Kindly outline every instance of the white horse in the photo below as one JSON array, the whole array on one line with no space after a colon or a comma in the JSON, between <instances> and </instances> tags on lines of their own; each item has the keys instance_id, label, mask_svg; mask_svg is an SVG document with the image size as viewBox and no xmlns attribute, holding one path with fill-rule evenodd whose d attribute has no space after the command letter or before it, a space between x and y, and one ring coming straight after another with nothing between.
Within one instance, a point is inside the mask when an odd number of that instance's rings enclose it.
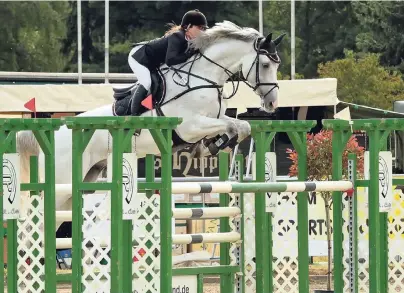
<instances>
[{"instance_id":1,"label":"white horse","mask_svg":"<svg viewBox=\"0 0 404 293\"><path fill-rule=\"evenodd\" d=\"M183 121L176 130L179 137L189 145L200 145L199 155L207 155L229 146L228 141L240 142L250 135L250 126L248 122L239 120L226 116L222 89L229 76L239 73L261 98L261 107L268 112L273 112L277 105L278 86L277 81L277 71L280 61L276 49L277 45L281 42L283 35L273 41L271 33L265 38L257 31L251 28L240 28L229 21L217 24L192 41L191 45L201 53L192 57L187 62L169 69L165 74L165 98L160 110L168 117L181 117ZM83 156L83 173L87 182L95 181L106 164L108 154L111 146L111 141L107 130L97 130L88 145ZM55 134L56 170L56 184L71 184L72 162L72 133L66 126L62 126ZM32 133L27 131L19 133L17 144L22 163L22 180L28 183L29 173L29 156L39 154L40 172L43 179L44 158ZM147 154L159 154L159 150L148 130L142 130L141 134L133 139L133 150L141 157ZM106 116L113 116L113 106L110 104L78 115L83 117ZM56 210L71 210L71 195L56 196ZM187 88L179 85L185 78L188 82L190 90L178 98ZM156 109L142 114L144 116L158 116ZM223 144L214 144L213 138L221 135ZM206 139L211 139L211 145L197 144ZM62 224L58 222L57 229Z\"/></svg>"}]
</instances>

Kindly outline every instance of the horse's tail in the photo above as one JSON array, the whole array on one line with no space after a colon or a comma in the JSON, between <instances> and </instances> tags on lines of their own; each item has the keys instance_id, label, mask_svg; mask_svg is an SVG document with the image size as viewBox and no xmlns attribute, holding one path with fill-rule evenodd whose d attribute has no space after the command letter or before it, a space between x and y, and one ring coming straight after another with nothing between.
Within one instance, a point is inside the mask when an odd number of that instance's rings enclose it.
<instances>
[{"instance_id":1,"label":"horse's tail","mask_svg":"<svg viewBox=\"0 0 404 293\"><path fill-rule=\"evenodd\" d=\"M21 178L22 182L29 182L30 176L30 164L29 164L31 156L38 156L40 152L40 147L32 131L21 131L17 133L17 137L16 142L17 151L20 155L21 173Z\"/></svg>"},{"instance_id":2,"label":"horse's tail","mask_svg":"<svg viewBox=\"0 0 404 293\"><path fill-rule=\"evenodd\" d=\"M20 160L22 160L26 159L29 161L30 156L38 156L40 151L40 147L32 131L21 131L17 133L17 151L20 155Z\"/></svg>"},{"instance_id":3,"label":"horse's tail","mask_svg":"<svg viewBox=\"0 0 404 293\"><path fill-rule=\"evenodd\" d=\"M20 156L20 169L21 183L26 183L30 182L30 156L38 156L40 152L40 147L32 131L21 131L17 133L16 143L17 151ZM20 213L24 219L27 214L27 211L30 205L29 196L29 192L21 192L21 209Z\"/></svg>"}]
</instances>

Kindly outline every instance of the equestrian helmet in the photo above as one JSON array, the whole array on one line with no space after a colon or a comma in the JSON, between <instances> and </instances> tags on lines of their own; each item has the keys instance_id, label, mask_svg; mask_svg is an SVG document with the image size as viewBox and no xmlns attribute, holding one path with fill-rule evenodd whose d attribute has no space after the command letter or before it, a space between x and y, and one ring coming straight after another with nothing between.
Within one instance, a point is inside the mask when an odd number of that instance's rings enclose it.
<instances>
[{"instance_id":1,"label":"equestrian helmet","mask_svg":"<svg viewBox=\"0 0 404 293\"><path fill-rule=\"evenodd\" d=\"M202 27L208 28L207 21L207 20L204 14L199 11L200 10L194 9L196 10L187 11L189 12L185 13L182 19L181 24L182 27L186 27L189 25L204 26Z\"/></svg>"}]
</instances>

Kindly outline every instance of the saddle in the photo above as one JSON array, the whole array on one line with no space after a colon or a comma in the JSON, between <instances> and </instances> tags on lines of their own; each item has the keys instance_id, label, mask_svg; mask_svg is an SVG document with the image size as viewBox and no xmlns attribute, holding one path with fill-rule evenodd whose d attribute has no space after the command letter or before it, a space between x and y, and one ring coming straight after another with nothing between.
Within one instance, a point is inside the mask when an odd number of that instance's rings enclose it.
<instances>
[{"instance_id":1,"label":"saddle","mask_svg":"<svg viewBox=\"0 0 404 293\"><path fill-rule=\"evenodd\" d=\"M116 87L113 88L113 96L115 100L113 104L113 112L114 116L139 116L149 110L145 107L141 105L137 113L131 113L131 105L134 95L139 84L137 81L136 83L125 87L120 88ZM147 95L152 94L153 108L157 108L161 104L164 99L165 93L165 79L163 75L160 70L156 70L151 72L151 78L152 84L150 89Z\"/></svg>"}]
</instances>

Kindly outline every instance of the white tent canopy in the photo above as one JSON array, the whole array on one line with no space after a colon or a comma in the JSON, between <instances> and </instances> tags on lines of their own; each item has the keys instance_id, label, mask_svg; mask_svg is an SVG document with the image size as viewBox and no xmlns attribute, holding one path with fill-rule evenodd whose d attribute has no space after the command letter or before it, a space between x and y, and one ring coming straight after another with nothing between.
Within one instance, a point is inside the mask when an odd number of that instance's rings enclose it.
<instances>
[{"instance_id":1,"label":"white tent canopy","mask_svg":"<svg viewBox=\"0 0 404 293\"><path fill-rule=\"evenodd\" d=\"M96 108L113 102L113 95L112 86L121 86L123 85L111 84L62 84L64 85L54 84L34 85L0 85L0 112L29 112L24 108L24 104L32 98L36 97L36 106L38 112L82 112ZM279 83L280 88L279 93L279 107L330 106L336 105L340 102L337 97L337 80L333 78L325 79L295 80L280 80ZM229 100L227 100L228 108L236 108L238 113L245 112L247 108L255 108L260 106L260 98L246 85L240 82L239 88L237 94ZM230 94L234 88L230 82L225 85L225 91Z\"/></svg>"}]
</instances>

